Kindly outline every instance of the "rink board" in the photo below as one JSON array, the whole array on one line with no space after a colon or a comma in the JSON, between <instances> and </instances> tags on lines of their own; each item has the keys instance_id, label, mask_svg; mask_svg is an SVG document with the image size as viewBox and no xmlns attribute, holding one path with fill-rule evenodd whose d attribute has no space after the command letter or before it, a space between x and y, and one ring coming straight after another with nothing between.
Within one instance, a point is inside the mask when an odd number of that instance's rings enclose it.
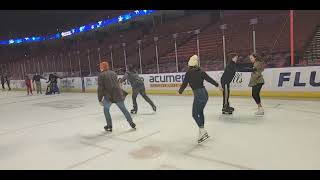
<instances>
[{"instance_id":1,"label":"rink board","mask_svg":"<svg viewBox=\"0 0 320 180\"><path fill-rule=\"evenodd\" d=\"M263 73L265 83L262 89L262 96L281 97L311 97L320 98L320 66L310 66L308 67L273 68L266 69ZM176 94L184 78L185 73L162 73L158 74L142 74L141 76L144 80L145 86L148 93L155 94ZM97 77L86 77L82 78L78 77L72 77L59 80L58 86L65 92L96 92L97 86ZM237 72L230 86L232 96L251 96L251 87L248 87L251 74L250 72ZM209 83L205 82L205 85L210 95L221 95L217 88ZM12 80L12 89L24 89L26 88L23 80ZM208 71L207 73L220 84L220 79L222 75L223 71ZM125 81L122 85L122 88L130 92L131 88L129 82ZM187 87L184 94L192 94L190 87ZM43 81L43 88L46 88L47 84ZM119 75L119 79L123 76Z\"/></svg>"}]
</instances>

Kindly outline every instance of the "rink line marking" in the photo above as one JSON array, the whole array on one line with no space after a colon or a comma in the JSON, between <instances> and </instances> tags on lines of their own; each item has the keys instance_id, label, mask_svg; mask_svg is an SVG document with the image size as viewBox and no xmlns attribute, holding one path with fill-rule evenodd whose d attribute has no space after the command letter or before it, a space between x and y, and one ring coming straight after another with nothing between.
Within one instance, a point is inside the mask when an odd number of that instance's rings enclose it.
<instances>
[{"instance_id":1,"label":"rink line marking","mask_svg":"<svg viewBox=\"0 0 320 180\"><path fill-rule=\"evenodd\" d=\"M152 136L156 134L160 133L160 130L157 131L150 134L148 134L142 137L138 138L135 140L130 140L124 139L116 136L110 137L113 139L119 140L127 142L137 142L141 140Z\"/></svg>"},{"instance_id":2,"label":"rink line marking","mask_svg":"<svg viewBox=\"0 0 320 180\"><path fill-rule=\"evenodd\" d=\"M73 119L79 117L83 116L92 115L97 113L91 113L89 114L83 115L79 115L71 117L65 118L61 120L56 120L50 121L43 123L37 124L32 126L26 127L21 128L7 131L3 132L0 132L0 136L3 135L9 134L12 133L23 132L24 130L28 130L41 126L43 126L57 122L60 122L70 120L75 120Z\"/></svg>"},{"instance_id":3,"label":"rink line marking","mask_svg":"<svg viewBox=\"0 0 320 180\"><path fill-rule=\"evenodd\" d=\"M112 151L108 151L98 154L97 155L83 161L80 161L80 162L67 167L67 168L64 169L69 170L76 167L84 164L90 161L97 159L97 158L105 155L111 152Z\"/></svg>"},{"instance_id":4,"label":"rink line marking","mask_svg":"<svg viewBox=\"0 0 320 180\"><path fill-rule=\"evenodd\" d=\"M184 170L182 168L178 168L174 166L165 164L161 164L160 166L154 169L155 170Z\"/></svg>"},{"instance_id":5,"label":"rink line marking","mask_svg":"<svg viewBox=\"0 0 320 180\"><path fill-rule=\"evenodd\" d=\"M251 168L241 165L228 162L221 160L211 158L207 158L202 156L192 154L192 151L199 147L200 146L195 146L193 147L187 151L182 154L184 154L190 157L192 157L198 159L206 160L206 161L218 163L238 168L242 170L256 170L252 168Z\"/></svg>"},{"instance_id":6,"label":"rink line marking","mask_svg":"<svg viewBox=\"0 0 320 180\"><path fill-rule=\"evenodd\" d=\"M80 143L90 146L91 146L105 150L109 151L110 153L112 150L112 149L102 146L101 146L97 144L87 142L81 141L80 142Z\"/></svg>"},{"instance_id":7,"label":"rink line marking","mask_svg":"<svg viewBox=\"0 0 320 180\"><path fill-rule=\"evenodd\" d=\"M17 99L17 100L13 102L1 103L0 105L7 105L23 102L27 102L31 101L29 102L36 100L40 100L47 99L50 97L45 97L47 96L43 97L30 99L26 99L22 100ZM65 95L61 95L57 96L51 96L51 98L56 97L63 96Z\"/></svg>"},{"instance_id":8,"label":"rink line marking","mask_svg":"<svg viewBox=\"0 0 320 180\"><path fill-rule=\"evenodd\" d=\"M319 112L309 111L298 109L293 109L282 107L280 109L286 110L299 111L307 113L311 113L320 115L320 113Z\"/></svg>"},{"instance_id":9,"label":"rink line marking","mask_svg":"<svg viewBox=\"0 0 320 180\"><path fill-rule=\"evenodd\" d=\"M190 157L192 157L198 159L206 160L206 161L218 163L233 167L243 170L256 170L252 168L250 168L245 166L232 163L220 160L209 158L205 158L207 157L199 156L190 154L186 154Z\"/></svg>"}]
</instances>

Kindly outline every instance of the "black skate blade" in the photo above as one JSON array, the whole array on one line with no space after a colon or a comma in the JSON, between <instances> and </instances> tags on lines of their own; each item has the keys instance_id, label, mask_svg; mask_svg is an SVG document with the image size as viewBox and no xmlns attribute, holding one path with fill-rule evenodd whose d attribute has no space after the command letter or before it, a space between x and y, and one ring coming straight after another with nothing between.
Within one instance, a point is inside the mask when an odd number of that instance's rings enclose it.
<instances>
[{"instance_id":1,"label":"black skate blade","mask_svg":"<svg viewBox=\"0 0 320 180\"><path fill-rule=\"evenodd\" d=\"M209 138L211 136L207 135L198 140L198 142L199 144L203 142Z\"/></svg>"},{"instance_id":2,"label":"black skate blade","mask_svg":"<svg viewBox=\"0 0 320 180\"><path fill-rule=\"evenodd\" d=\"M234 113L232 112L222 112L222 114L225 114L230 115Z\"/></svg>"}]
</instances>

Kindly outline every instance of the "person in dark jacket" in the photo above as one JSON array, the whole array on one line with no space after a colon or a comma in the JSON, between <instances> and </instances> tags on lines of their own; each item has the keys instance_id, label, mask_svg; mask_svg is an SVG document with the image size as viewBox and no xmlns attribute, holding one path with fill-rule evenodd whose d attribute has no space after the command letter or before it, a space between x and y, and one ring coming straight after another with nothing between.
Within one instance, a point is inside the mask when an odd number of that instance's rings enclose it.
<instances>
[{"instance_id":1,"label":"person in dark jacket","mask_svg":"<svg viewBox=\"0 0 320 180\"><path fill-rule=\"evenodd\" d=\"M230 106L229 100L230 90L230 84L234 77L238 68L236 62L237 64L238 59L238 55L235 53L230 53L229 56L229 62L226 67L220 81L221 81L221 85L224 90L223 93L223 104L222 113L224 114L226 113L231 114L234 110L234 108Z\"/></svg>"},{"instance_id":2,"label":"person in dark jacket","mask_svg":"<svg viewBox=\"0 0 320 180\"><path fill-rule=\"evenodd\" d=\"M110 108L113 102L114 103L115 103L125 116L128 122L134 130L136 126L132 119L131 115L130 114L125 106L124 101L125 97L121 88L119 82L117 78L117 74L113 71L109 69L109 63L105 61L100 63L100 70L101 72L98 78L98 87L97 92L98 96L98 100L103 108L104 106L104 111L105 117L107 124L108 125L103 128L108 132L112 132L112 119L110 113Z\"/></svg>"},{"instance_id":3,"label":"person in dark jacket","mask_svg":"<svg viewBox=\"0 0 320 180\"><path fill-rule=\"evenodd\" d=\"M5 90L4 84L7 83L8 88L9 92L11 89L10 85L10 81L8 73L4 73L1 77L1 82L3 90Z\"/></svg>"},{"instance_id":4,"label":"person in dark jacket","mask_svg":"<svg viewBox=\"0 0 320 180\"><path fill-rule=\"evenodd\" d=\"M46 81L46 78L45 78L39 74L37 72L33 77L33 78L32 82L36 84L37 95L38 94L40 94L38 93L42 94L41 81L41 79L45 79Z\"/></svg>"},{"instance_id":5,"label":"person in dark jacket","mask_svg":"<svg viewBox=\"0 0 320 180\"><path fill-rule=\"evenodd\" d=\"M55 94L56 93L60 94L60 92L59 88L57 84L57 79L59 79L57 78L62 79L61 77L57 76L57 75L55 72L54 74L50 74L49 77L49 79L47 83L49 83L48 87L47 88L46 93L47 95L51 94Z\"/></svg>"},{"instance_id":6,"label":"person in dark jacket","mask_svg":"<svg viewBox=\"0 0 320 180\"><path fill-rule=\"evenodd\" d=\"M205 120L203 111L207 103L208 99L208 93L204 85L203 84L204 80L205 80L217 87L222 91L222 89L217 82L210 77L209 78L208 74L200 69L197 55L193 55L189 60L188 64L189 68L185 75L185 77L181 86L179 90L179 94L182 94L184 90L187 86L188 84L190 85L194 95L193 107L192 111L192 115L199 128L199 134L198 143L200 143L206 139L210 137L209 136L207 132L204 128L204 126Z\"/></svg>"},{"instance_id":7,"label":"person in dark jacket","mask_svg":"<svg viewBox=\"0 0 320 180\"><path fill-rule=\"evenodd\" d=\"M132 114L136 114L138 110L138 107L136 99L139 93L147 102L148 102L154 111L156 111L156 107L152 101L147 95L145 91L145 86L143 80L138 74L134 68L132 64L128 65L128 70L125 74L120 80L120 83L122 83L126 80L128 80L132 88L132 94L133 108L131 111Z\"/></svg>"},{"instance_id":8,"label":"person in dark jacket","mask_svg":"<svg viewBox=\"0 0 320 180\"><path fill-rule=\"evenodd\" d=\"M1 81L2 89L5 90L4 83L5 83L5 79L3 74L0 75L1 80L0 78Z\"/></svg>"}]
</instances>

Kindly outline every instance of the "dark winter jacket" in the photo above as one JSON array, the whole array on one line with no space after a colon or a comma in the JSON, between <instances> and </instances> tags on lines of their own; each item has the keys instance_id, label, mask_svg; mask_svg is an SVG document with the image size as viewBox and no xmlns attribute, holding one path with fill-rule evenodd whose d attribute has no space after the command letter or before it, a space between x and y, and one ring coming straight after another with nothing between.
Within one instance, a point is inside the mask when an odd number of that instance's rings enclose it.
<instances>
[{"instance_id":1,"label":"dark winter jacket","mask_svg":"<svg viewBox=\"0 0 320 180\"><path fill-rule=\"evenodd\" d=\"M42 79L46 79L42 76L40 75L34 75L33 77L33 81L31 82L37 81L35 82L39 82L41 78Z\"/></svg>"},{"instance_id":2,"label":"dark winter jacket","mask_svg":"<svg viewBox=\"0 0 320 180\"><path fill-rule=\"evenodd\" d=\"M50 74L49 77L49 81L46 83L50 82L53 83L57 83L57 79L59 78L62 79L62 78L56 75L52 74Z\"/></svg>"},{"instance_id":3,"label":"dark winter jacket","mask_svg":"<svg viewBox=\"0 0 320 180\"><path fill-rule=\"evenodd\" d=\"M133 71L127 71L123 77L122 77L120 81L121 83L125 81L126 80L128 80L132 88L138 88L145 85L144 84L144 83L142 78L140 77L139 76L137 72Z\"/></svg>"},{"instance_id":4,"label":"dark winter jacket","mask_svg":"<svg viewBox=\"0 0 320 180\"><path fill-rule=\"evenodd\" d=\"M101 72L98 78L98 90L97 88L98 100L101 101L102 101L103 97L108 99L111 102L116 103L124 101L124 97L125 98L122 90L120 87L117 77L117 75L114 71L108 70L109 71L105 71Z\"/></svg>"},{"instance_id":5,"label":"dark winter jacket","mask_svg":"<svg viewBox=\"0 0 320 180\"><path fill-rule=\"evenodd\" d=\"M182 93L189 83L193 91L199 89L204 88L203 81L204 83L204 79L205 80L210 83L217 87L220 85L207 74L207 73L203 71L199 68L191 68L186 72L185 77L185 78L179 90L179 93L182 94Z\"/></svg>"},{"instance_id":6,"label":"dark winter jacket","mask_svg":"<svg viewBox=\"0 0 320 180\"><path fill-rule=\"evenodd\" d=\"M238 68L237 64L233 61L229 61L231 62L227 65L221 78L221 84L227 84L231 83L232 79L233 79Z\"/></svg>"},{"instance_id":7,"label":"dark winter jacket","mask_svg":"<svg viewBox=\"0 0 320 180\"><path fill-rule=\"evenodd\" d=\"M1 83L9 82L10 80L8 75L7 74L3 74L2 76L1 74Z\"/></svg>"}]
</instances>

